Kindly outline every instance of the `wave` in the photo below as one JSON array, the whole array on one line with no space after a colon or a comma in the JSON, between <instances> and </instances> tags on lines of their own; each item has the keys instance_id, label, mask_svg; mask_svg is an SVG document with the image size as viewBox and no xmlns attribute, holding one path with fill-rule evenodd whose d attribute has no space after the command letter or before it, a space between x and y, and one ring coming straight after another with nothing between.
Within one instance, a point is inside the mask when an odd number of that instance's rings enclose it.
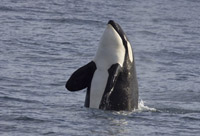
<instances>
[{"instance_id":1,"label":"wave","mask_svg":"<svg viewBox=\"0 0 200 136\"><path fill-rule=\"evenodd\" d=\"M199 122L200 121L200 117L196 117L186 116L187 117L182 117L182 119L184 119L186 121L195 121Z\"/></svg>"},{"instance_id":2,"label":"wave","mask_svg":"<svg viewBox=\"0 0 200 136\"><path fill-rule=\"evenodd\" d=\"M34 100L29 100L18 98L11 97L5 96L1 97L0 96L0 101L2 99L4 101L15 101L19 102L32 103L41 103L41 102Z\"/></svg>"},{"instance_id":3,"label":"wave","mask_svg":"<svg viewBox=\"0 0 200 136\"><path fill-rule=\"evenodd\" d=\"M31 117L25 116L21 116L17 117L13 120L22 121L28 121L38 123L42 123L47 121L47 120L39 119ZM48 121L49 121L50 120L48 120Z\"/></svg>"},{"instance_id":4,"label":"wave","mask_svg":"<svg viewBox=\"0 0 200 136\"><path fill-rule=\"evenodd\" d=\"M80 25L86 24L90 25L101 26L105 23L104 22L96 20L85 19L77 18L53 18L55 19L51 18L47 18L49 19L43 19L42 21L50 22L59 23L66 23Z\"/></svg>"},{"instance_id":5,"label":"wave","mask_svg":"<svg viewBox=\"0 0 200 136\"><path fill-rule=\"evenodd\" d=\"M164 113L177 114L185 114L196 113L200 113L200 111L198 109L194 110L189 109L177 108L171 107L171 108L157 109L158 112Z\"/></svg>"}]
</instances>

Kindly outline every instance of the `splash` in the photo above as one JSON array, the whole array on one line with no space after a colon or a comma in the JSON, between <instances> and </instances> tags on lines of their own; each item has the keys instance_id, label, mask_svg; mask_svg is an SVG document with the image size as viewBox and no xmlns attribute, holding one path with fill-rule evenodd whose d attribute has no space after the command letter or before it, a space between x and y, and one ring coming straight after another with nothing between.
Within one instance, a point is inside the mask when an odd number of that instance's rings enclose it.
<instances>
[{"instance_id":1,"label":"splash","mask_svg":"<svg viewBox=\"0 0 200 136\"><path fill-rule=\"evenodd\" d=\"M157 109L146 106L145 105L143 100L139 100L141 101L138 103L138 109L135 109L131 111L116 111L112 112L113 114L120 115L125 115L123 116L131 115L132 117L132 114L136 113L145 112L149 112L147 111L154 112L159 111Z\"/></svg>"},{"instance_id":2,"label":"splash","mask_svg":"<svg viewBox=\"0 0 200 136\"><path fill-rule=\"evenodd\" d=\"M158 111L154 108L150 108L150 107L144 105L144 101L143 100L140 100L139 104L138 102L138 109L133 110L137 112L148 111Z\"/></svg>"}]
</instances>

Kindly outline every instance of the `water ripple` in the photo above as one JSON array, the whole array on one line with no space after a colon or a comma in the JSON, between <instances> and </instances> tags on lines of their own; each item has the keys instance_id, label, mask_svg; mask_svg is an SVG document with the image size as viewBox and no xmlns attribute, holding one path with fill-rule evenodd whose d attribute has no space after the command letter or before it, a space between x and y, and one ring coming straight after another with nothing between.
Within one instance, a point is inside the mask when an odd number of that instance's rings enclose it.
<instances>
[{"instance_id":1,"label":"water ripple","mask_svg":"<svg viewBox=\"0 0 200 136\"><path fill-rule=\"evenodd\" d=\"M39 101L34 100L30 100L18 98L5 96L0 96L0 101L3 101L1 102L6 101L4 102L9 101L14 101L19 102L30 103L41 104L41 102Z\"/></svg>"}]
</instances>

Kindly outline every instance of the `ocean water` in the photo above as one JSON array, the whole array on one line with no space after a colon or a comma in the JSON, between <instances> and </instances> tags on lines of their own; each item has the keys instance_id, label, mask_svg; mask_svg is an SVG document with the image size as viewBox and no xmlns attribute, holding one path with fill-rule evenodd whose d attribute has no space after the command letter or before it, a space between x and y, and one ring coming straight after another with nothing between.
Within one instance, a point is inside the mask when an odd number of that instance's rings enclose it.
<instances>
[{"instance_id":1,"label":"ocean water","mask_svg":"<svg viewBox=\"0 0 200 136\"><path fill-rule=\"evenodd\" d=\"M115 0L108 1L104 0L99 1L95 0L74 1L66 0L0 0L0 136L38 136L42 135L53 136L100 136L142 136L147 135L156 136L199 136L200 132L200 17L200 1L196 0L136 0L132 1L128 0L123 1ZM73 72L80 67L92 60L98 47L98 43L109 19L112 19L119 23L127 35L132 45L134 51L139 87L139 96L140 100L139 109L131 112L104 111L95 109L84 108L85 90L77 92L70 92L65 89L65 83Z\"/></svg>"}]
</instances>

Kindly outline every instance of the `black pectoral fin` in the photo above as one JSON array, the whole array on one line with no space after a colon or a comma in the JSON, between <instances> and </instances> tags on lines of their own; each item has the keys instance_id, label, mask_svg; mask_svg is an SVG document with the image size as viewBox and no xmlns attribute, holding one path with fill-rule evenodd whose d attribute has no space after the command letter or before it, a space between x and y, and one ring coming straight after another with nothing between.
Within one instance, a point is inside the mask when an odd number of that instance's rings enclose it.
<instances>
[{"instance_id":1,"label":"black pectoral fin","mask_svg":"<svg viewBox=\"0 0 200 136\"><path fill-rule=\"evenodd\" d=\"M109 109L109 98L111 94L114 89L116 83L119 75L122 70L121 66L119 64L115 64L111 66L108 71L109 75L106 87L101 101L100 108L101 109Z\"/></svg>"},{"instance_id":2,"label":"black pectoral fin","mask_svg":"<svg viewBox=\"0 0 200 136\"><path fill-rule=\"evenodd\" d=\"M75 71L71 76L67 82L65 87L70 91L76 91L81 90L89 86L91 82L93 75L96 69L96 65L92 60L91 62Z\"/></svg>"}]
</instances>

